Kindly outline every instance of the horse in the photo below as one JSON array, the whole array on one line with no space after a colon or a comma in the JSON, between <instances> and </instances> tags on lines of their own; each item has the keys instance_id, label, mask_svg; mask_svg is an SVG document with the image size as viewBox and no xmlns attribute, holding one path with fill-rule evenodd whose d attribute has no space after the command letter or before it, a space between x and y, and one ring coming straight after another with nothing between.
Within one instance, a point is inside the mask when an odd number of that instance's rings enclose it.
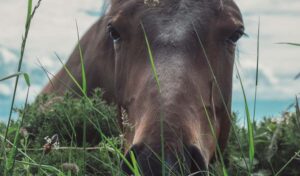
<instances>
[{"instance_id":1,"label":"horse","mask_svg":"<svg viewBox=\"0 0 300 176\"><path fill-rule=\"evenodd\" d=\"M234 63L236 43L244 33L244 26L241 13L234 0L111 0L109 9L85 34L79 42L82 52L76 48L67 61L66 65L76 80L82 80L80 56L82 53L86 73L87 94L90 95L95 88L102 88L105 92L103 96L106 101L115 103L118 108L120 121L126 120L131 127L125 127L123 122L125 141L124 150L128 162L122 162L121 167L125 174L132 175L134 171L129 167L132 152L138 164L141 174L146 176L202 174L206 172L210 163L218 152L218 147L222 153L226 145L231 125L230 121L233 67ZM42 93L54 93L61 94L66 91L67 87L81 92L63 67L44 88Z\"/></svg>"}]
</instances>

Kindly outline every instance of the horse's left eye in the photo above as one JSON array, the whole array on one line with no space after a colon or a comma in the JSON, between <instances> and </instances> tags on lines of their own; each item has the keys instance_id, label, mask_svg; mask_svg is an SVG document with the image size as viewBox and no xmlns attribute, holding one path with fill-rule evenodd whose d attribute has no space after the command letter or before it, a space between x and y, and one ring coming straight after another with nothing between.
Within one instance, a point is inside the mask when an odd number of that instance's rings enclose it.
<instances>
[{"instance_id":1,"label":"horse's left eye","mask_svg":"<svg viewBox=\"0 0 300 176\"><path fill-rule=\"evenodd\" d=\"M233 44L235 44L244 34L244 30L245 29L241 28L237 30L232 34L231 35L227 40L229 42Z\"/></svg>"},{"instance_id":2,"label":"horse's left eye","mask_svg":"<svg viewBox=\"0 0 300 176\"><path fill-rule=\"evenodd\" d=\"M120 40L120 35L118 31L110 24L109 24L107 28L108 28L108 31L111 38L114 42L118 42L116 41Z\"/></svg>"}]
</instances>

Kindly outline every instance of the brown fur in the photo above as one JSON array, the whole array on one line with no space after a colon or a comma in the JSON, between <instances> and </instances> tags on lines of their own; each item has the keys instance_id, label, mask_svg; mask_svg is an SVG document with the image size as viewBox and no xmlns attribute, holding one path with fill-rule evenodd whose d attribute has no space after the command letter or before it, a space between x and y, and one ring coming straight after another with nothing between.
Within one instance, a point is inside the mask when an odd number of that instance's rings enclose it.
<instances>
[{"instance_id":1,"label":"brown fur","mask_svg":"<svg viewBox=\"0 0 300 176\"><path fill-rule=\"evenodd\" d=\"M197 153L199 162L206 168L215 153L217 143L222 150L226 145L230 128L230 122L229 117L231 105L232 77L235 45L227 42L228 38L238 29L243 27L242 17L235 3L230 0L221 1L217 0L160 0L156 6L149 6L142 0L114 0L108 13L93 25L79 42L84 52L85 65L87 72L87 85L89 94L95 88L100 87L105 90L105 99L114 102L127 111L129 121L134 128L125 130L126 144L126 150L136 150L137 158L141 165L144 175L154 175L151 169L157 166L155 163L145 164L144 154L150 155L149 147L155 152L160 153L161 143L161 129L159 125L163 124L164 148L166 152L166 162L172 164L174 158L172 151L182 152L184 147L190 148L190 153ZM63 82L70 88L76 89L75 85L62 68L54 79L44 88L43 93L56 92L60 94L67 90L66 86L59 82ZM66 64L77 80L81 81L81 69L78 49L76 48ZM150 63L141 23L144 27L151 46L160 83L160 92L154 78ZM107 27L110 23L119 33L122 39L114 43L110 37ZM216 141L209 125L209 121L206 112L208 114L218 141ZM213 69L214 75L211 71L209 63Z\"/></svg>"}]
</instances>

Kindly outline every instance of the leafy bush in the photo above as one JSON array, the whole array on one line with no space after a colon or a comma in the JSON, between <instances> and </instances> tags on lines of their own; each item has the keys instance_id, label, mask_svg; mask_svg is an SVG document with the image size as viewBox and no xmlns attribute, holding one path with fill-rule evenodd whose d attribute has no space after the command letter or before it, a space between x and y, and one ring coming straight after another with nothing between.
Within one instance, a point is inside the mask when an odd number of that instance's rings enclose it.
<instances>
[{"instance_id":1,"label":"leafy bush","mask_svg":"<svg viewBox=\"0 0 300 176\"><path fill-rule=\"evenodd\" d=\"M59 97L52 95L40 95L33 104L27 106L26 111L23 109L16 110L21 114L25 111L25 114L22 127L20 131L22 137L18 140L18 145L30 158L25 157L19 152L16 157L17 162L15 169L15 175L26 175L25 173L43 172L37 169L42 165L51 166L60 170L71 170L79 175L83 175L83 169L86 168L86 173L96 175L111 175L117 171L114 169L118 168L120 160L115 152L114 148L121 149L120 136L119 138L120 131L116 122L116 109L114 105L109 105L102 100L102 92L96 89L91 98L74 98L70 93L66 93L63 97ZM51 149L46 150L46 143L45 137L51 138L54 135L58 137L59 143L59 150L50 150L56 146L48 145ZM12 122L10 127L8 140L13 141L20 120L16 122ZM83 136L84 120L86 120L86 154L85 158L86 162L84 162ZM0 133L4 134L4 125ZM27 168L29 162L31 167ZM104 140L102 136L106 137ZM36 165L33 163L39 163Z\"/></svg>"},{"instance_id":2,"label":"leafy bush","mask_svg":"<svg viewBox=\"0 0 300 176\"><path fill-rule=\"evenodd\" d=\"M300 157L299 153L300 149L300 116L295 113L285 113L281 118L265 118L258 123L253 124L254 129L255 149L255 156L253 173L256 175L270 176L279 173L279 175L290 176L300 175ZM228 162L228 167L229 175L247 175L248 171L245 161L249 163L247 156L248 148L247 131L248 130L242 127L235 121L234 128L237 130L238 138L241 144L244 157L241 153L238 142L232 131L229 142L225 154L226 159ZM234 116L236 120L236 115L234 115Z\"/></svg>"},{"instance_id":3,"label":"leafy bush","mask_svg":"<svg viewBox=\"0 0 300 176\"><path fill-rule=\"evenodd\" d=\"M97 145L101 140L101 136L98 132L102 131L107 137L119 136L119 129L116 123L116 110L114 106L107 105L107 103L102 100L102 92L98 89L96 89L91 98L74 98L70 93L66 93L64 97L60 97L52 95L42 95L37 98L34 104L30 105L27 110L23 126L28 130L36 142L40 144L44 142L44 137L49 136L54 134L58 134L61 141L65 145L70 145L70 141L79 145L77 146L82 146L83 136L83 123L84 119L89 119L86 127L87 141L90 145ZM20 113L22 113L21 109Z\"/></svg>"}]
</instances>

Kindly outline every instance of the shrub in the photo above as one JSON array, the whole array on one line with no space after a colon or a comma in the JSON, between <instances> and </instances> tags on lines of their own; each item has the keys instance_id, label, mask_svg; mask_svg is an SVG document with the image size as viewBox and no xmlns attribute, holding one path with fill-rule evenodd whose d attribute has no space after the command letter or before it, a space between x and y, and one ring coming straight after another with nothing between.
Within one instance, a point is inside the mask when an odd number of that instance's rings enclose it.
<instances>
[{"instance_id":1,"label":"shrub","mask_svg":"<svg viewBox=\"0 0 300 176\"><path fill-rule=\"evenodd\" d=\"M253 124L254 128L255 150L254 171L253 169L254 175L272 176L276 174L283 168L282 172L278 175L291 176L300 175L300 155L294 155L300 151L300 117L295 114L297 113L285 113L279 118L265 118L258 123ZM247 175L248 171L244 161L249 162L247 156L248 148L247 133L247 129L244 128L237 124L236 120L234 126L237 131L238 137L241 143L242 149L245 157L243 158L238 142L232 131L231 133L228 145L225 154L226 159L228 162L228 166L229 175ZM236 119L236 115L234 115L235 119Z\"/></svg>"},{"instance_id":2,"label":"shrub","mask_svg":"<svg viewBox=\"0 0 300 176\"><path fill-rule=\"evenodd\" d=\"M28 130L37 143L44 143L44 137L49 136L54 134L58 134L60 139L64 142L65 145L70 145L70 142L75 142L78 146L82 146L83 136L83 122L84 118L88 119L87 128L87 142L91 145L97 145L101 140L101 136L98 132L102 131L107 137L119 136L119 129L116 123L116 110L115 106L109 105L102 100L102 92L97 88L90 99L84 98L74 98L70 93L66 93L64 97L60 97L52 95L42 95L37 98L35 103L31 104L27 109L26 115L23 126ZM20 113L22 113L21 109Z\"/></svg>"},{"instance_id":3,"label":"shrub","mask_svg":"<svg viewBox=\"0 0 300 176\"><path fill-rule=\"evenodd\" d=\"M69 167L69 171L75 174L84 175L82 172L84 167L86 167L86 173L96 175L111 175L119 165L120 160L112 147L120 148L121 146L119 135L120 131L116 122L116 109L114 105L108 105L102 98L102 93L98 88L90 98L75 98L68 92L62 97L51 95L40 95L35 102L27 106L23 123L23 126L20 131L22 137L18 142L18 146L22 148L32 160L39 164L34 166L32 162L30 167L26 169L24 162L29 162L30 160L20 153L16 156L17 164L15 168L15 175L26 175L23 173L34 173L38 171L39 165L48 165L67 172ZM53 135L57 135L59 140L60 150L51 150L45 153L45 144L47 144L45 137L51 138ZM86 128L86 135L87 133L86 144L87 149L86 156L86 161L84 164L83 155L83 125L85 117L87 119ZM13 141L20 119L16 122L12 122L9 134L9 140ZM22 114L25 109L18 109L17 111ZM106 136L106 140L101 138L102 134Z\"/></svg>"}]
</instances>

